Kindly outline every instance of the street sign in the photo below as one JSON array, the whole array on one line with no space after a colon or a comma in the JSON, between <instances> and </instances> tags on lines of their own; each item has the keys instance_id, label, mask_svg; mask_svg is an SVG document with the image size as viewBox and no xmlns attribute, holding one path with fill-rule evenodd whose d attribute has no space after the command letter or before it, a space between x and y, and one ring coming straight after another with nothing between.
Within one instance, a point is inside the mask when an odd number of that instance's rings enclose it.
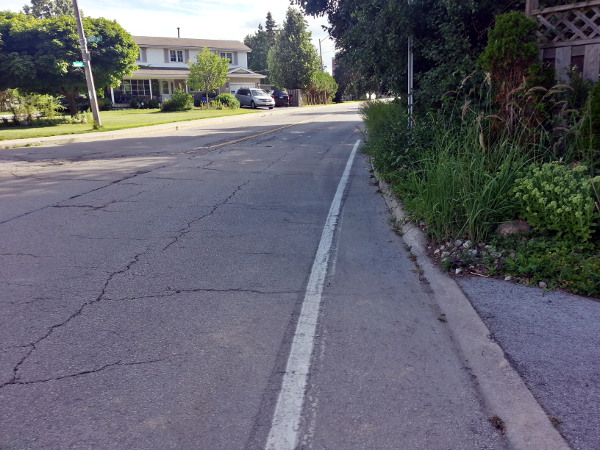
<instances>
[{"instance_id":1,"label":"street sign","mask_svg":"<svg viewBox=\"0 0 600 450\"><path fill-rule=\"evenodd\" d=\"M84 67L84 62L80 61L75 61L72 63L73 67Z\"/></svg>"},{"instance_id":2,"label":"street sign","mask_svg":"<svg viewBox=\"0 0 600 450\"><path fill-rule=\"evenodd\" d=\"M87 43L94 43L103 41L101 36L96 36L98 37L87 37L86 39Z\"/></svg>"}]
</instances>

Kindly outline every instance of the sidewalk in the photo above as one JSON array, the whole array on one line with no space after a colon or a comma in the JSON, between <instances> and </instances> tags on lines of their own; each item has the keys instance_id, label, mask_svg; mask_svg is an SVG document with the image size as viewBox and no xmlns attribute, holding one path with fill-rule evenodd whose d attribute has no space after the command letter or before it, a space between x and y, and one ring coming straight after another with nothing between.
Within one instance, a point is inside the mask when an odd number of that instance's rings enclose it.
<instances>
[{"instance_id":1,"label":"sidewalk","mask_svg":"<svg viewBox=\"0 0 600 450\"><path fill-rule=\"evenodd\" d=\"M423 271L424 279L429 283L469 368L478 381L480 389L489 409L501 418L506 426L506 435L513 448L526 449L572 448L586 450L600 450L600 300L556 291L545 292L541 289L516 284L500 280L472 276L455 279L444 273L429 260L426 250L428 242L420 229L408 223L403 228L405 242L409 245ZM380 185L392 214L402 223L405 216L401 204L394 198L385 182L380 180Z\"/></svg>"}]
</instances>

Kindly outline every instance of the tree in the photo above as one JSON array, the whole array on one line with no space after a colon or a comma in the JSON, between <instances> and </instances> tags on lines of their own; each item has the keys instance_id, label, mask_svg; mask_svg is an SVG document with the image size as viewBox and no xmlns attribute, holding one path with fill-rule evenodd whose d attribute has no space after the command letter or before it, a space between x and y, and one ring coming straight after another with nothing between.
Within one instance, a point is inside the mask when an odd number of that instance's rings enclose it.
<instances>
[{"instance_id":1,"label":"tree","mask_svg":"<svg viewBox=\"0 0 600 450\"><path fill-rule=\"evenodd\" d=\"M81 59L81 54L75 17L63 15L40 19L29 16L7 12L0 12L0 35L2 39L0 46L0 89L17 88L24 92L32 92L64 95L68 99L71 115L78 113L74 98L81 92L87 92L86 80L82 69L73 67L72 63ZM85 18L83 25L87 36L98 36L103 40L87 45L91 55L93 74L96 86L103 87L114 87L119 85L124 75L131 74L135 69L135 62L139 53L139 48L131 36L117 22L104 19Z\"/></svg>"},{"instance_id":2,"label":"tree","mask_svg":"<svg viewBox=\"0 0 600 450\"><path fill-rule=\"evenodd\" d=\"M188 84L193 90L198 91L205 92L208 100L208 93L217 89L221 86L226 83L228 74L229 64L229 59L220 57L218 54L213 54L206 46L201 53L197 55L197 62L189 61L190 74L188 78Z\"/></svg>"},{"instance_id":3,"label":"tree","mask_svg":"<svg viewBox=\"0 0 600 450\"><path fill-rule=\"evenodd\" d=\"M277 29L277 25L272 16L270 11L267 13L265 26L266 30L267 44L271 46L275 45Z\"/></svg>"},{"instance_id":4,"label":"tree","mask_svg":"<svg viewBox=\"0 0 600 450\"><path fill-rule=\"evenodd\" d=\"M267 77L264 81L265 84L270 84L268 65L267 61L269 50L274 46L277 32L277 25L269 11L266 17L266 31L260 23L258 29L253 35L247 35L244 39L244 44L251 48L252 52L248 54L248 68L253 71L267 75Z\"/></svg>"},{"instance_id":5,"label":"tree","mask_svg":"<svg viewBox=\"0 0 600 450\"><path fill-rule=\"evenodd\" d=\"M341 101L344 96L351 96L352 100L357 100L361 98L368 92L378 91L379 83L365 78L361 75L358 69L342 55L338 53L335 58L336 62L333 76L338 85L338 89L335 95L334 101Z\"/></svg>"},{"instance_id":6,"label":"tree","mask_svg":"<svg viewBox=\"0 0 600 450\"><path fill-rule=\"evenodd\" d=\"M308 104L328 104L336 93L338 89L338 85L333 77L328 73L324 71L316 71L312 78L308 93Z\"/></svg>"},{"instance_id":7,"label":"tree","mask_svg":"<svg viewBox=\"0 0 600 450\"><path fill-rule=\"evenodd\" d=\"M364 79L378 81L380 91L401 94L407 91L407 50L408 37L412 35L414 39L415 98L423 110L436 105L444 93L455 88L471 73L477 68L477 60L484 48L487 40L486 31L493 25L495 16L501 13L523 9L525 0L416 0L412 2L393 0L292 0L308 14L316 16L326 15L330 24L328 31L335 41L340 54Z\"/></svg>"},{"instance_id":8,"label":"tree","mask_svg":"<svg viewBox=\"0 0 600 450\"><path fill-rule=\"evenodd\" d=\"M309 87L315 72L320 69L320 64L316 49L311 42L311 34L307 29L307 24L302 14L297 9L289 8L281 32L277 35L275 44L269 52L267 60L271 81L279 86L289 89L304 89Z\"/></svg>"},{"instance_id":9,"label":"tree","mask_svg":"<svg viewBox=\"0 0 600 450\"><path fill-rule=\"evenodd\" d=\"M69 15L74 16L74 7L71 0L30 0L31 6L27 5L23 6L23 12L27 15L39 19L62 15Z\"/></svg>"},{"instance_id":10,"label":"tree","mask_svg":"<svg viewBox=\"0 0 600 450\"><path fill-rule=\"evenodd\" d=\"M244 39L244 44L252 49L252 52L248 53L248 68L253 71L263 74L268 74L268 69L267 58L270 47L268 43L267 36L261 24L259 24L257 32L251 35L247 35Z\"/></svg>"}]
</instances>

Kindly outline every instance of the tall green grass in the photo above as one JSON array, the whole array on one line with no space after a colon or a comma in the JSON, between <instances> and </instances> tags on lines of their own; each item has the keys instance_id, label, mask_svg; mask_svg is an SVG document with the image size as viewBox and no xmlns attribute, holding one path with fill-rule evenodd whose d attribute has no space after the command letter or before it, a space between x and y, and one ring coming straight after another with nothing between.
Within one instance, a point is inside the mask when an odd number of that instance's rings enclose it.
<instances>
[{"instance_id":1,"label":"tall green grass","mask_svg":"<svg viewBox=\"0 0 600 450\"><path fill-rule=\"evenodd\" d=\"M418 163L419 170L413 171L404 183L400 183L399 190L404 194L405 202L415 219L425 221L432 237L439 241L457 237L467 237L475 241L484 241L501 222L512 219L515 210L513 197L511 193L517 174L532 158L519 147L506 141L496 149L485 149L480 142L480 134L475 126L451 124L444 126L440 124L432 130L432 148L421 157Z\"/></svg>"},{"instance_id":2,"label":"tall green grass","mask_svg":"<svg viewBox=\"0 0 600 450\"><path fill-rule=\"evenodd\" d=\"M512 219L515 211L514 201L511 192L518 172L534 159L539 147L528 144L527 150L514 139L490 139L490 130L483 127L481 117L455 119L431 114L411 127L401 104L376 102L364 106L362 110L367 135L366 150L374 159L375 167L385 175L404 202L407 210L414 221L425 221L429 234L436 240L441 241L457 237L465 237L477 241L485 241L501 222Z\"/></svg>"}]
</instances>

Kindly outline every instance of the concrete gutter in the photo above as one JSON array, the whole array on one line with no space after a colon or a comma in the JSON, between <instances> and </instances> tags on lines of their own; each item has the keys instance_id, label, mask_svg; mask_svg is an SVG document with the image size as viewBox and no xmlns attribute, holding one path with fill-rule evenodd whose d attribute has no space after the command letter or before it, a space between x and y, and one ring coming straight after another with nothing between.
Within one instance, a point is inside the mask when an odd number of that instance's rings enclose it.
<instances>
[{"instance_id":1,"label":"concrete gutter","mask_svg":"<svg viewBox=\"0 0 600 450\"><path fill-rule=\"evenodd\" d=\"M407 221L408 217L387 183L379 178L379 184L389 209L395 218L402 224L403 239L417 257L417 261L423 271L423 275L428 282L441 312L445 315L450 332L458 347L460 356L476 382L491 417L496 416L502 420L506 429L505 435L511 448L520 450L543 449L570 449L569 445L551 423L548 417L516 371L512 367L506 358L502 349L490 337L490 332L456 282L449 276L438 269L432 262L426 252L428 242L421 230L413 224Z\"/></svg>"}]
</instances>

